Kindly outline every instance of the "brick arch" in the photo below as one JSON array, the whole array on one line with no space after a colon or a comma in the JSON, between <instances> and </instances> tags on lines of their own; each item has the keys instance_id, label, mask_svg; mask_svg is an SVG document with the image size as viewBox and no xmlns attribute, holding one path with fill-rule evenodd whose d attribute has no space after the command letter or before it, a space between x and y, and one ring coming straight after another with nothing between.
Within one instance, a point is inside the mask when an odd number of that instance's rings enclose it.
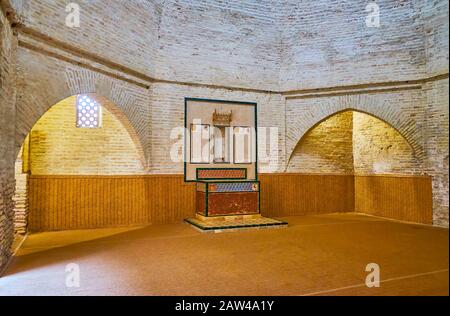
<instances>
[{"instance_id":1,"label":"brick arch","mask_svg":"<svg viewBox=\"0 0 450 316\"><path fill-rule=\"evenodd\" d=\"M144 169L146 168L146 161L144 148L135 129L131 123L128 118L121 110L121 109L104 96L99 95L95 93L86 93L89 97L95 100L110 113L116 118L117 118L127 132L133 143L137 152L141 162ZM69 98L74 96L69 96L68 98L61 100L52 106L50 108ZM48 109L36 122L46 114Z\"/></svg>"},{"instance_id":2,"label":"brick arch","mask_svg":"<svg viewBox=\"0 0 450 316\"><path fill-rule=\"evenodd\" d=\"M289 167L293 157L297 150L302 144L305 139L309 134L312 131L321 124L331 118L342 113L347 112L356 112L368 115L381 121L397 132L406 142L409 146L414 156L417 157L417 153L412 144L399 130L384 120L374 115L361 110L352 109L352 108L341 110L327 116L316 123L303 134L297 143L287 161L286 171Z\"/></svg>"},{"instance_id":3,"label":"brick arch","mask_svg":"<svg viewBox=\"0 0 450 316\"><path fill-rule=\"evenodd\" d=\"M385 96L384 101L380 102L380 98L373 95L350 95L346 96L332 97L325 99L320 98L311 100L305 99L299 102L289 105L286 125L287 129L286 142L286 169L296 148L307 133L319 124L336 114L351 110L369 115L382 121L397 131L407 142L411 147L419 162L422 162L425 157L420 130L417 126L420 114L415 113L408 114L411 105L401 107L402 102L405 98L403 93L394 93Z\"/></svg>"},{"instance_id":4,"label":"brick arch","mask_svg":"<svg viewBox=\"0 0 450 316\"><path fill-rule=\"evenodd\" d=\"M19 56L18 79L18 90L16 104L15 154L17 155L26 136L37 121L55 104L71 96L81 94L89 94L94 95L103 101L122 123L137 146L145 169L148 165L148 116L148 90L89 70L66 64L53 63L47 58L32 54L21 64L21 56Z\"/></svg>"}]
</instances>

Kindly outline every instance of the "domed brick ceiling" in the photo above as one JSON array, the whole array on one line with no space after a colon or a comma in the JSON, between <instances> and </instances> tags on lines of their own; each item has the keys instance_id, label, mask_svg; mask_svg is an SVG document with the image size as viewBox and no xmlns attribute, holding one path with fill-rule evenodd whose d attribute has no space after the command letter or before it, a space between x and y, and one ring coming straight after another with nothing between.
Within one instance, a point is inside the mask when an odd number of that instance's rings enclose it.
<instances>
[{"instance_id":1,"label":"domed brick ceiling","mask_svg":"<svg viewBox=\"0 0 450 316\"><path fill-rule=\"evenodd\" d=\"M423 77L429 71L436 73L443 72L442 63L426 62L430 59L448 61L448 56L442 53L449 46L442 39L445 35L445 23L438 23L449 9L444 2L377 0L380 12L380 27L368 27L365 22L368 14L366 0L338 1L258 0L230 1L208 0L150 0L108 1L106 6L102 0L80 1L80 28L65 27L67 1L59 0L26 1L12 0L25 27L95 55L127 67L143 76L163 80L276 91L411 79ZM429 33L436 33L433 38L425 39Z\"/></svg>"}]
</instances>

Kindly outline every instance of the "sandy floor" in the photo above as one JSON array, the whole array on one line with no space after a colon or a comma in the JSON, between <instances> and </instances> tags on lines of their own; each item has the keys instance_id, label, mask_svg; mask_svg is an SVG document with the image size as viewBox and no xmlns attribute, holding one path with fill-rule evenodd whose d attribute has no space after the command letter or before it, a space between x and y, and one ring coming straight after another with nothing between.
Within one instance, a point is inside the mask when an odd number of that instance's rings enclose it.
<instances>
[{"instance_id":1,"label":"sandy floor","mask_svg":"<svg viewBox=\"0 0 450 316\"><path fill-rule=\"evenodd\" d=\"M448 267L449 235L447 229L404 224L353 214L282 218L290 223L289 228L214 234L201 234L187 224L159 225L144 227L47 233L35 234L28 237L0 282L0 295L448 295ZM367 288L365 284L367 263L377 263L381 269L381 288ZM80 287L66 288L66 264L77 263L80 269Z\"/></svg>"}]
</instances>

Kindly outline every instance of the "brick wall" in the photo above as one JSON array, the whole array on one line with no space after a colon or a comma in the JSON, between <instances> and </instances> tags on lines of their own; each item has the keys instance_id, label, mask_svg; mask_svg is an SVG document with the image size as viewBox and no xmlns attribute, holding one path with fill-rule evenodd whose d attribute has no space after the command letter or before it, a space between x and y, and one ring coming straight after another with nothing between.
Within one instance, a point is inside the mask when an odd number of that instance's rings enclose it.
<instances>
[{"instance_id":1,"label":"brick wall","mask_svg":"<svg viewBox=\"0 0 450 316\"><path fill-rule=\"evenodd\" d=\"M448 79L438 81L429 83L424 86L426 114L424 130L425 148L427 155L425 168L425 172L433 176L433 220L434 224L448 227L449 219L449 125L449 97L448 93L449 89ZM437 1L424 1L422 9L422 17L424 21L425 42L427 57L427 73L433 75L443 73L448 73L449 69L449 2L444 0Z\"/></svg>"},{"instance_id":2,"label":"brick wall","mask_svg":"<svg viewBox=\"0 0 450 316\"><path fill-rule=\"evenodd\" d=\"M352 137L353 133L353 111L346 111L337 114L325 120L304 135L294 151L288 166L287 172L324 173L347 174L353 174L353 141Z\"/></svg>"},{"instance_id":3,"label":"brick wall","mask_svg":"<svg viewBox=\"0 0 450 316\"><path fill-rule=\"evenodd\" d=\"M65 7L69 2L65 0L12 1L23 16L24 24L44 34L49 34L57 40L69 43L76 43L76 47L120 64L149 76L155 76L162 79L184 82L200 82L208 84L240 86L252 86L264 89L276 89L278 84L279 55L278 47L281 40L278 32L276 8L272 1L266 0L251 1L189 0L164 1L160 0L147 1L137 0L109 0L107 6L103 0L84 0L76 1L80 6L80 28L69 28L65 26L66 14Z\"/></svg>"},{"instance_id":4,"label":"brick wall","mask_svg":"<svg viewBox=\"0 0 450 316\"><path fill-rule=\"evenodd\" d=\"M107 4L100 0L80 0L72 2L79 4L80 10L80 28L71 28L66 26L66 6L72 1L60 0L44 0L40 1L18 0L11 0L12 4L16 9L24 24L41 33L49 35L56 40L71 44L84 51L92 53L102 58L134 69L150 75L154 75L158 46L158 33L161 21L162 5L160 0L150 1L133 0L131 1L109 0ZM134 58L129 58L130 54Z\"/></svg>"},{"instance_id":5,"label":"brick wall","mask_svg":"<svg viewBox=\"0 0 450 316\"><path fill-rule=\"evenodd\" d=\"M376 1L380 8L380 27L367 27L365 21L368 14L365 10L366 6L370 1L363 0L341 1L308 1L286 0L283 8L283 31L282 62L280 76L280 84L283 90L325 87L400 80L407 80L425 75L426 60L423 42L423 22L421 18L421 1L403 1L381 0Z\"/></svg>"},{"instance_id":6,"label":"brick wall","mask_svg":"<svg viewBox=\"0 0 450 316\"><path fill-rule=\"evenodd\" d=\"M102 106L102 128L76 128L76 96L65 99L53 106L34 126L30 135L30 170L32 175L71 175L76 174L95 175L140 174L144 173L143 163L134 142L118 118L108 110L109 106L98 101Z\"/></svg>"},{"instance_id":7,"label":"brick wall","mask_svg":"<svg viewBox=\"0 0 450 316\"><path fill-rule=\"evenodd\" d=\"M0 10L0 274L10 256L10 250L13 239L14 230L13 223L13 206L12 197L14 190L15 183L14 178L14 143L13 138L14 132L15 110L15 66L16 62L15 57L17 43L3 10Z\"/></svg>"},{"instance_id":8,"label":"brick wall","mask_svg":"<svg viewBox=\"0 0 450 316\"><path fill-rule=\"evenodd\" d=\"M449 2L445 0L439 0L435 1L421 1L422 8L421 9L421 15L424 22L424 32L425 36L424 40L426 49L426 67L427 73L432 74L448 73L449 69L449 58L448 54L449 50Z\"/></svg>"},{"instance_id":9,"label":"brick wall","mask_svg":"<svg viewBox=\"0 0 450 316\"><path fill-rule=\"evenodd\" d=\"M27 166L28 154L28 137L26 141L20 151L15 163L15 190L13 198L14 206L14 230L15 234L26 234L27 231L28 221L29 206L28 201L28 170L26 170Z\"/></svg>"},{"instance_id":10,"label":"brick wall","mask_svg":"<svg viewBox=\"0 0 450 316\"><path fill-rule=\"evenodd\" d=\"M163 7L163 16L159 31L159 48L160 60L157 64L156 77L172 80L234 86L256 87L261 89L278 90L278 73L280 62L279 46L281 42L278 23L277 5L268 0L251 1L231 0L227 1L213 0L180 0L176 1L165 1Z\"/></svg>"},{"instance_id":11,"label":"brick wall","mask_svg":"<svg viewBox=\"0 0 450 316\"><path fill-rule=\"evenodd\" d=\"M304 2L295 0L284 0L275 2L268 0L229 1L211 0L155 0L151 1L131 0L127 1L111 0L105 6L101 0L80 0L81 18L80 28L69 28L65 26L67 0L49 0L33 1L11 0L21 15L25 26L62 42L75 43L77 48L93 53L105 59L125 66L146 75L165 80L277 90L300 89L421 78L429 72L442 72L442 62L448 59L448 46L445 42L448 37L448 2L444 0L434 1L412 0L408 1L376 0L380 8L380 27L367 27L365 21L368 14L365 7L369 2L365 0ZM428 62L427 58L432 58L434 62Z\"/></svg>"},{"instance_id":12,"label":"brick wall","mask_svg":"<svg viewBox=\"0 0 450 316\"><path fill-rule=\"evenodd\" d=\"M449 84L448 79L432 83L427 84L425 88L427 107L424 132L426 159L424 169L426 173L432 175L433 183L433 199L434 221L436 225L448 226L449 216L449 105Z\"/></svg>"},{"instance_id":13,"label":"brick wall","mask_svg":"<svg viewBox=\"0 0 450 316\"><path fill-rule=\"evenodd\" d=\"M353 112L353 140L354 168L355 174L421 174L421 168L412 148L403 136L391 126L376 118L359 112Z\"/></svg>"}]
</instances>

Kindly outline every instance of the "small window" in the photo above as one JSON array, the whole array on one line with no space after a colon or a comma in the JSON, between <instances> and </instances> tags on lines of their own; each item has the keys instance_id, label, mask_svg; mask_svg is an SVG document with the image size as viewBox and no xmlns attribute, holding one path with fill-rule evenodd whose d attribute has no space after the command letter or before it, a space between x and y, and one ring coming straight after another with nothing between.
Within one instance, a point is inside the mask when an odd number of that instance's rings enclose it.
<instances>
[{"instance_id":1,"label":"small window","mask_svg":"<svg viewBox=\"0 0 450 316\"><path fill-rule=\"evenodd\" d=\"M235 127L234 130L234 163L239 164L248 164L252 163L252 129L249 127Z\"/></svg>"},{"instance_id":2,"label":"small window","mask_svg":"<svg viewBox=\"0 0 450 316\"><path fill-rule=\"evenodd\" d=\"M230 127L224 126L214 126L214 163L229 163L230 161L229 155L230 147Z\"/></svg>"},{"instance_id":3,"label":"small window","mask_svg":"<svg viewBox=\"0 0 450 316\"><path fill-rule=\"evenodd\" d=\"M77 125L76 123L77 128L97 128L101 127L101 106L93 99L85 95L80 95L77 99L77 109L76 113Z\"/></svg>"},{"instance_id":4,"label":"small window","mask_svg":"<svg viewBox=\"0 0 450 316\"><path fill-rule=\"evenodd\" d=\"M190 153L191 163L210 163L210 125L206 124L191 124L191 134L190 132L191 139L190 144L191 142Z\"/></svg>"}]
</instances>

